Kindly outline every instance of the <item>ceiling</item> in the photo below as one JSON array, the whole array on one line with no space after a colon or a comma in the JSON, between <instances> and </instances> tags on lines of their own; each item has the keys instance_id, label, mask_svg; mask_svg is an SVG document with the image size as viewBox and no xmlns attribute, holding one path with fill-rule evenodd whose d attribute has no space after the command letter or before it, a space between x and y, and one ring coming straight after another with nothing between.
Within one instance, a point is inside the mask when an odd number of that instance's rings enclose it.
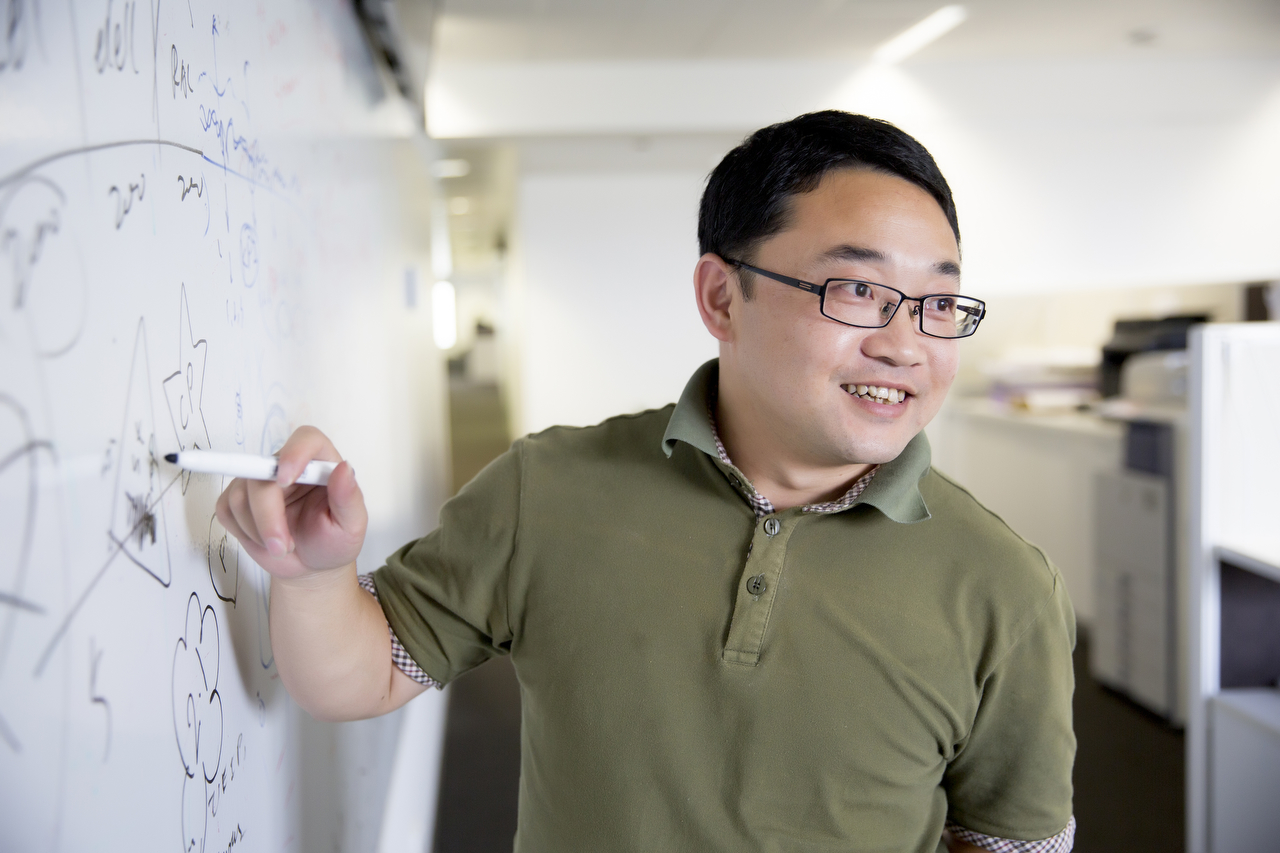
<instances>
[{"instance_id":1,"label":"ceiling","mask_svg":"<svg viewBox=\"0 0 1280 853\"><path fill-rule=\"evenodd\" d=\"M597 0L444 0L435 24L434 45L438 61L543 61L677 59L866 59L874 47L944 5L944 0ZM1183 56L1274 56L1280 53L1280 1L1266 0L967 0L968 21L925 50L929 60L1020 57L1104 56L1151 52Z\"/></svg>"},{"instance_id":2,"label":"ceiling","mask_svg":"<svg viewBox=\"0 0 1280 853\"><path fill-rule=\"evenodd\" d=\"M875 47L944 5L946 0L451 0L400 0L400 5L430 7L436 15L401 15L405 28L419 43L431 45L432 62L438 65L572 63L671 61L715 64L743 60L828 60L859 63L866 61ZM991 60L1125 58L1280 58L1280 0L963 0L968 20L906 62L943 63ZM457 201L450 216L455 265L460 279L492 276L506 244L516 166L510 140L442 141L441 155L466 159L473 166L470 175L442 181L445 197ZM526 143L525 159L569 158L577 164L605 143L626 149L633 159L664 155L663 145L631 137L595 143L585 154L563 139Z\"/></svg>"}]
</instances>

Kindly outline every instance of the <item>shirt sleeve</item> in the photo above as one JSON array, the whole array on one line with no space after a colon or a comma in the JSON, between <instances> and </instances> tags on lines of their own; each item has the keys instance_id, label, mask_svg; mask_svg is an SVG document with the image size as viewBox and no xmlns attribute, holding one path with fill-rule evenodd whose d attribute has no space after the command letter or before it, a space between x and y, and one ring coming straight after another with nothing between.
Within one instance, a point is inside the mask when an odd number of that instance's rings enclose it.
<instances>
[{"instance_id":1,"label":"shirt sleeve","mask_svg":"<svg viewBox=\"0 0 1280 853\"><path fill-rule=\"evenodd\" d=\"M397 550L373 576L377 596L395 638L403 647L409 659L435 683L442 686L489 659L509 652L513 636L508 617L508 584L510 567L516 548L520 511L522 442L517 442L509 451L490 464L441 509L440 524L435 531Z\"/></svg>"},{"instance_id":2,"label":"shirt sleeve","mask_svg":"<svg viewBox=\"0 0 1280 853\"><path fill-rule=\"evenodd\" d=\"M948 822L970 831L1001 839L1031 841L1049 839L1061 834L1072 819L1072 770L1076 747L1072 724L1074 615L1060 575L1052 567L1052 593L980 684L981 699L971 728L946 770L943 782L949 805Z\"/></svg>"},{"instance_id":3,"label":"shirt sleeve","mask_svg":"<svg viewBox=\"0 0 1280 853\"><path fill-rule=\"evenodd\" d=\"M1000 838L969 830L955 824L948 824L947 829L955 838L993 853L1069 853L1073 850L1076 822L1074 815L1063 830L1052 837L1033 841Z\"/></svg>"},{"instance_id":4,"label":"shirt sleeve","mask_svg":"<svg viewBox=\"0 0 1280 853\"><path fill-rule=\"evenodd\" d=\"M388 625L391 644L391 658L396 667L412 680L425 686L441 689L444 686L435 681L420 668L406 650L392 628ZM361 588L368 592L378 601L378 595L376 586L371 575L360 575L356 578Z\"/></svg>"}]
</instances>

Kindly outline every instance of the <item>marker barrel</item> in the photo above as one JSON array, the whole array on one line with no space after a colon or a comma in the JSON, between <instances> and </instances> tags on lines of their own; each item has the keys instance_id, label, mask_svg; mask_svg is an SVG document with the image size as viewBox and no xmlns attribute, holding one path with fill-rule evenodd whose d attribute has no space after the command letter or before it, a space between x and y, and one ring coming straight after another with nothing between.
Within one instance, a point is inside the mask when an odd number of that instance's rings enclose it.
<instances>
[{"instance_id":1,"label":"marker barrel","mask_svg":"<svg viewBox=\"0 0 1280 853\"><path fill-rule=\"evenodd\" d=\"M279 461L273 457L262 457L245 454L225 453L210 451L185 451L177 454L175 464L188 471L267 481L276 480ZM340 463L312 460L295 481L299 484L326 485L330 474Z\"/></svg>"}]
</instances>

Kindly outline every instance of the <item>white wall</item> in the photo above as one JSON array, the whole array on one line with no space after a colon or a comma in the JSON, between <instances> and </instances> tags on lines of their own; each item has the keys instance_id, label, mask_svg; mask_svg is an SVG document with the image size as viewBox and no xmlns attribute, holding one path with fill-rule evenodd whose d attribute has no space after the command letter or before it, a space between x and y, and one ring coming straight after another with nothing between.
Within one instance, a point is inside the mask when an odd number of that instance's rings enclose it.
<instances>
[{"instance_id":1,"label":"white wall","mask_svg":"<svg viewBox=\"0 0 1280 853\"><path fill-rule=\"evenodd\" d=\"M431 128L436 136L504 136L542 139L633 138L638 134L677 139L686 134L719 134L727 140L807 110L832 107L865 112L895 121L930 147L955 189L965 245L965 269L970 288L987 293L1021 293L1075 288L1202 283L1280 278L1280 124L1280 60L1272 58L1185 58L1151 55L1144 57L915 62L899 67L867 67L849 63L792 61L692 62L444 63L437 66L428 102ZM654 216L688 215L687 209L654 210Z\"/></svg>"},{"instance_id":2,"label":"white wall","mask_svg":"<svg viewBox=\"0 0 1280 853\"><path fill-rule=\"evenodd\" d=\"M919 137L934 153L955 191L963 236L966 289L992 299L1140 287L1201 285L1280 278L1280 60L1150 57L1123 59L1034 59L923 63L876 69L831 62L606 62L444 65L436 69L432 131L440 135L513 135L524 139L511 279L519 283L506 324L517 369L511 391L517 432L561 422L580 423L673 399L692 365L715 351L699 324L689 295L701 181L721 155L753 128L812 108L836 106L888 117ZM610 305L628 300L625 314L605 319L599 307L607 294Z\"/></svg>"},{"instance_id":3,"label":"white wall","mask_svg":"<svg viewBox=\"0 0 1280 853\"><path fill-rule=\"evenodd\" d=\"M716 354L715 342L700 324L693 298L692 272L697 256L695 213L704 175L700 171L529 173L520 180L518 206L523 293L516 320L519 324L519 380L523 408L517 419L517 435L559 423L587 425L612 415L665 405L677 399L693 369Z\"/></svg>"}]
</instances>

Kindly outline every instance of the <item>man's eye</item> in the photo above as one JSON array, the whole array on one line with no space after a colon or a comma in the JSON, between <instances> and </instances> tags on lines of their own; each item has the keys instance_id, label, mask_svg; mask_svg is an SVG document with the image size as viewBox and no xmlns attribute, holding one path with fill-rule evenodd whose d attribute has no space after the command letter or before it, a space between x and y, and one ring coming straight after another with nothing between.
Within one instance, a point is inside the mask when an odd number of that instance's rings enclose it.
<instances>
[{"instance_id":1,"label":"man's eye","mask_svg":"<svg viewBox=\"0 0 1280 853\"><path fill-rule=\"evenodd\" d=\"M950 298L939 298L934 301L934 310L945 313L949 313L955 310L955 300Z\"/></svg>"},{"instance_id":2,"label":"man's eye","mask_svg":"<svg viewBox=\"0 0 1280 853\"><path fill-rule=\"evenodd\" d=\"M854 284L852 289L854 294L859 297L866 298L870 298L872 295L872 286L866 283L859 282Z\"/></svg>"}]
</instances>

